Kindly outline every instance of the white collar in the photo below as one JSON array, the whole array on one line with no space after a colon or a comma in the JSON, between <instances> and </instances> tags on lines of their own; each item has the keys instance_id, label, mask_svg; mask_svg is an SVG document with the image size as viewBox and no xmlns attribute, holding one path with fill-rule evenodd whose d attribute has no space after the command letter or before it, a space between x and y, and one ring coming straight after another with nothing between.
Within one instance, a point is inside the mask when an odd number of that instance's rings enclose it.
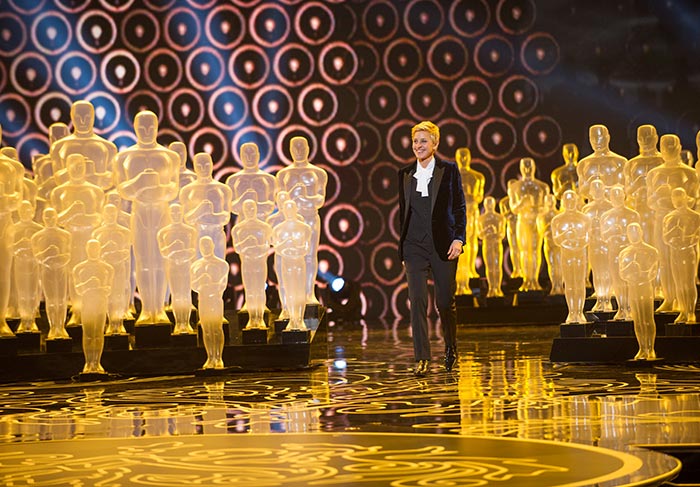
<instances>
[{"instance_id":1,"label":"white collar","mask_svg":"<svg viewBox=\"0 0 700 487\"><path fill-rule=\"evenodd\" d=\"M435 158L433 155L425 168L417 161L415 173L413 177L417 180L417 186L416 188L417 192L420 192L422 197L427 197L429 194L428 184L432 178L435 165Z\"/></svg>"},{"instance_id":2,"label":"white collar","mask_svg":"<svg viewBox=\"0 0 700 487\"><path fill-rule=\"evenodd\" d=\"M416 166L416 173L424 173L429 174L431 177L435 166L435 157L433 156L432 155L427 166L423 167L421 163L417 161Z\"/></svg>"}]
</instances>

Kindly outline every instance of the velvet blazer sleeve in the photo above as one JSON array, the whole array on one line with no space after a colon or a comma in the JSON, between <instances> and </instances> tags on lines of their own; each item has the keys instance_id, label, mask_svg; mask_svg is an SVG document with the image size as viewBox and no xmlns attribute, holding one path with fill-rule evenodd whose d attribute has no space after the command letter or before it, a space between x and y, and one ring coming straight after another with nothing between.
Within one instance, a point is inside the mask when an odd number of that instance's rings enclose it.
<instances>
[{"instance_id":1,"label":"velvet blazer sleeve","mask_svg":"<svg viewBox=\"0 0 700 487\"><path fill-rule=\"evenodd\" d=\"M435 195L435 199L432 205L432 232L435 249L442 260L446 260L450 245L455 239L466 243L466 206L460 171L454 162L436 160L436 170L441 170L441 178L434 172L434 178L439 177L439 188Z\"/></svg>"}]
</instances>

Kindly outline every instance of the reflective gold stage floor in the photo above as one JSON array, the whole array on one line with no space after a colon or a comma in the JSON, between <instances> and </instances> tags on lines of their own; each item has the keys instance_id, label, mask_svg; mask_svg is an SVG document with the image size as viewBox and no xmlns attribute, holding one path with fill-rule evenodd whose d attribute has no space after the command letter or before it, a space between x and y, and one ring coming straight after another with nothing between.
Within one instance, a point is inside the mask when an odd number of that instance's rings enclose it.
<instances>
[{"instance_id":1,"label":"reflective gold stage floor","mask_svg":"<svg viewBox=\"0 0 700 487\"><path fill-rule=\"evenodd\" d=\"M159 486L200 485L273 486L277 485L448 486L505 485L509 486L598 485L679 485L694 478L692 457L700 448L700 366L659 364L648 368L618 366L554 366L547 361L553 337L558 335L557 326L459 326L460 355L459 369L447 374L439 365L442 341L434 329L432 373L422 379L412 376L412 347L407 324L343 324L329 328L329 360L308 370L241 374L206 378L180 376L126 379L101 383L29 383L0 385L0 485L140 485ZM670 452L684 460L683 468L674 457L657 452Z\"/></svg>"}]
</instances>

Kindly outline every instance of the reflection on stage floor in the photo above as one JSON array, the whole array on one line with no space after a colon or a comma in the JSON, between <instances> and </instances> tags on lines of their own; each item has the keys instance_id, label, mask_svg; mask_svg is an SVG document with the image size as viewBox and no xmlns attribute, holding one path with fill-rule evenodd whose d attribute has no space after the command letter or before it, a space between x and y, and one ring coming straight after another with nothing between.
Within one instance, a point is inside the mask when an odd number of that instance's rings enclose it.
<instances>
[{"instance_id":1,"label":"reflection on stage floor","mask_svg":"<svg viewBox=\"0 0 700 487\"><path fill-rule=\"evenodd\" d=\"M660 485L688 469L666 453L700 442L700 366L659 364L651 367L556 365L547 360L558 326L527 326L459 327L460 366L449 374L439 366L443 347L438 327L431 323L433 358L430 374L417 379L412 373L412 346L407 323L331 324L328 333L329 359L305 370L250 372L207 378L190 375L130 378L98 383L37 382L0 385L0 477L5 485L55 485L92 474L92 486L146 482L150 485L367 485L606 485Z\"/></svg>"}]
</instances>

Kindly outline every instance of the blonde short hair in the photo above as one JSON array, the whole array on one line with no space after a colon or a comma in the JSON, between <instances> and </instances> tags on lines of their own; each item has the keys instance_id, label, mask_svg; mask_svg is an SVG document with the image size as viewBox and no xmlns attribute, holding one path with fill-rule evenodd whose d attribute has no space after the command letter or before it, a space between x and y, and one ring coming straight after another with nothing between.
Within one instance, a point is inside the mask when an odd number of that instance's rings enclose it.
<instances>
[{"instance_id":1,"label":"blonde short hair","mask_svg":"<svg viewBox=\"0 0 700 487\"><path fill-rule=\"evenodd\" d=\"M433 142L436 146L439 144L440 138L440 132L439 127L430 121L422 121L412 127L411 133L412 139L417 131L424 131L428 132Z\"/></svg>"}]
</instances>

